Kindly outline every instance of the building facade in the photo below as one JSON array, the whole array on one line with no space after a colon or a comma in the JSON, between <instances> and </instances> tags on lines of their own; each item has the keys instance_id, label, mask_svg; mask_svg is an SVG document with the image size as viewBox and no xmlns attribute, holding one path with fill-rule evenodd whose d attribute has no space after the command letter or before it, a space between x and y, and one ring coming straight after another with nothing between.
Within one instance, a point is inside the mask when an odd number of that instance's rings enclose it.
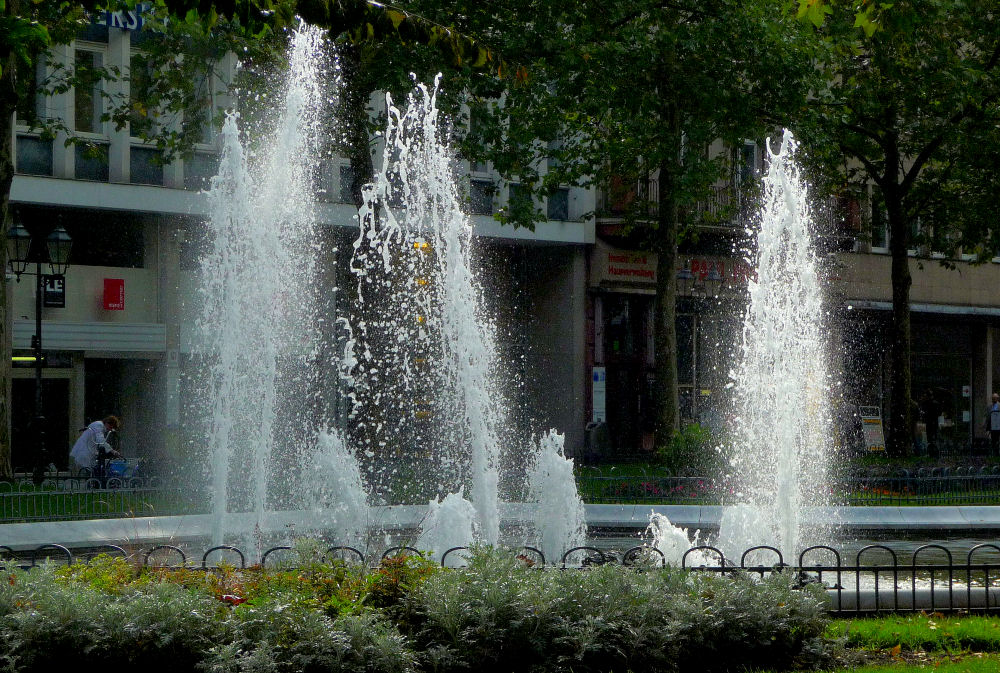
<instances>
[{"instance_id":1,"label":"building facade","mask_svg":"<svg viewBox=\"0 0 1000 673\"><path fill-rule=\"evenodd\" d=\"M15 125L16 172L11 199L21 223L33 234L43 234L62 223L75 241L64 288L65 306L42 309L44 414L48 420L48 451L43 461L63 468L69 447L85 423L113 412L126 418L121 442L127 454L169 462L184 424L194 422L185 406L184 369L200 366L190 358L197 310L197 270L208 207L203 190L217 167L218 138L206 133L193 156L160 165L154 148L102 119L102 90L68 91L33 101L40 116L61 118L85 144L67 144L63 135L50 140ZM653 450L650 385L656 360L652 336L656 259L624 228L620 188L561 188L539 205L548 217L531 231L500 225L492 213L522 195L517 184L503 183L487 165L467 162L461 181L478 239L486 293L497 300L504 374L516 403L512 421L525 433L554 428L563 432L571 452L595 458ZM953 269L913 256L913 394L920 406L918 435L942 446L963 447L980 435L987 399L1000 383L1000 258L981 264L954 259ZM678 367L682 418L722 428L727 415L726 382L739 352L745 288L755 275L742 256L750 200L743 201L735 185L759 173L763 163L755 144L749 143L734 153L733 185L721 185L704 212L727 214L700 225L698 237L682 246L677 272ZM863 217L864 204L850 203L821 227L831 319L831 354L843 380L830 412L845 404L883 407L889 379L885 343L891 297L888 252L873 218ZM142 46L138 26L96 24L55 55L60 61L114 65L126 73ZM334 156L324 167L312 212L324 227L349 240L357 226L349 192L350 165ZM34 403L33 367L14 366L12 434L14 469L27 470L40 459L28 426ZM30 355L35 326L35 284L27 278L9 284L14 357ZM224 63L210 89L215 110L233 104L226 94L236 63ZM105 85L128 97L128 81Z\"/></svg>"}]
</instances>

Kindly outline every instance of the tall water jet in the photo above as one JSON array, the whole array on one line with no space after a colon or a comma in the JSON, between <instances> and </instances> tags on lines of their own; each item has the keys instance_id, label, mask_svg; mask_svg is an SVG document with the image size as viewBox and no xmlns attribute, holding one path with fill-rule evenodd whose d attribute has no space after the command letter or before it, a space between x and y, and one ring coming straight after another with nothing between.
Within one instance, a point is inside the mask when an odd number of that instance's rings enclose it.
<instances>
[{"instance_id":1,"label":"tall water jet","mask_svg":"<svg viewBox=\"0 0 1000 673\"><path fill-rule=\"evenodd\" d=\"M573 468L573 460L564 455L564 435L551 429L538 439L534 462L528 472L529 501L537 504L534 520L536 543L548 560L557 562L566 551L585 544L586 538L586 516L583 502L578 493Z\"/></svg>"},{"instance_id":2,"label":"tall water jet","mask_svg":"<svg viewBox=\"0 0 1000 673\"><path fill-rule=\"evenodd\" d=\"M196 347L209 364L204 392L211 416L207 452L210 464L214 544L221 544L227 528L227 511L253 511L258 526L264 517L269 489L274 490L271 454L283 434L274 426L282 376L293 376L283 369L303 360L313 338L315 311L312 293L313 241L310 184L317 157L311 150L318 134L322 31L307 27L293 34L290 52L290 70L280 112L263 160L253 161L241 143L235 114L229 115L223 128L219 174L212 179L209 193L211 246L202 260L202 315L198 323L200 335ZM284 446L283 452L294 455L294 448Z\"/></svg>"},{"instance_id":3,"label":"tall water jet","mask_svg":"<svg viewBox=\"0 0 1000 673\"><path fill-rule=\"evenodd\" d=\"M436 104L437 82L433 88L418 85L401 111L387 95L387 122L381 168L374 183L366 187L351 264L359 283L351 320L353 340L346 373L354 382L360 413L352 435L369 456L409 456L412 463L427 465L426 474L410 476L430 480L435 497L465 489L475 510L478 535L483 543L496 544L499 538L498 489L499 437L504 405L491 377L497 360L493 325L480 306L481 290L471 267L472 227L462 208L453 176L453 158ZM374 479L388 484L387 474L375 474Z\"/></svg>"},{"instance_id":4,"label":"tall water jet","mask_svg":"<svg viewBox=\"0 0 1000 673\"><path fill-rule=\"evenodd\" d=\"M719 545L728 555L762 543L776 547L788 558L799 550L803 540L803 512L806 507L824 504L827 463L831 440L822 293L818 277L818 262L811 240L811 215L806 188L794 159L797 143L787 130L776 154L768 143L769 167L765 178L759 230L749 232L757 242L747 259L757 271L756 281L749 284L749 299L744 318L742 348L734 376L735 412L733 469L738 507L729 507L722 517Z\"/></svg>"}]
</instances>

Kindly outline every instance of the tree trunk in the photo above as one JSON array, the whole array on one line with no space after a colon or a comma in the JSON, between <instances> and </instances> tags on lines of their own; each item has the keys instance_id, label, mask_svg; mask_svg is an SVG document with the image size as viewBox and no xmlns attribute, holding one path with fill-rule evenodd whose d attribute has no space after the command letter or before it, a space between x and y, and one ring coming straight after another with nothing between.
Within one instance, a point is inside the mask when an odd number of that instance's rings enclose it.
<instances>
[{"instance_id":1,"label":"tree trunk","mask_svg":"<svg viewBox=\"0 0 1000 673\"><path fill-rule=\"evenodd\" d=\"M12 220L10 209L10 193L14 174L12 137L14 112L17 106L16 81L17 63L13 54L8 51L2 58L3 73L0 77L0 142L0 211L3 219L0 223L0 394L0 462L0 478L9 478L11 474L10 410L11 406L11 364L12 336L8 328L7 282L6 278L7 262L6 236Z\"/></svg>"},{"instance_id":2,"label":"tree trunk","mask_svg":"<svg viewBox=\"0 0 1000 673\"><path fill-rule=\"evenodd\" d=\"M364 205L362 193L363 185L372 181L374 174L374 166L369 145L370 141L368 124L369 116L368 105L372 89L365 72L361 45L347 45L339 51L342 79L343 113L341 117L342 123L346 125L344 153L350 161L352 170L351 194L355 207L360 208Z\"/></svg>"},{"instance_id":3,"label":"tree trunk","mask_svg":"<svg viewBox=\"0 0 1000 673\"><path fill-rule=\"evenodd\" d=\"M883 190L886 205L890 235L891 271L893 298L889 341L890 351L891 385L888 424L887 451L891 456L904 457L912 452L914 434L911 385L910 289L912 282L909 266L910 224L904 215L901 195L894 175L887 175L889 188ZM897 157L887 158L887 164L891 161L893 167L898 166Z\"/></svg>"},{"instance_id":4,"label":"tree trunk","mask_svg":"<svg viewBox=\"0 0 1000 673\"><path fill-rule=\"evenodd\" d=\"M677 344L675 319L677 239L678 235L678 209L675 194L680 145L679 115L675 104L665 104L664 130L675 143L677 151L669 153L659 166L657 227L655 233L655 250L657 254L656 291L654 310L655 386L654 393L656 446L665 445L679 428L677 377Z\"/></svg>"}]
</instances>

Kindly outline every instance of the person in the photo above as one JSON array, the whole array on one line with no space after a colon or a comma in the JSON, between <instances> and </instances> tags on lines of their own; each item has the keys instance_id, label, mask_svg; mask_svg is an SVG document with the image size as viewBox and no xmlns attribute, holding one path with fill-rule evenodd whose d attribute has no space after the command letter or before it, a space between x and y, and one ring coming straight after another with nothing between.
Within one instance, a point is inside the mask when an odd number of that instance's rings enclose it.
<instances>
[{"instance_id":1,"label":"person","mask_svg":"<svg viewBox=\"0 0 1000 673\"><path fill-rule=\"evenodd\" d=\"M991 450L991 455L997 455L1000 450L1000 394L993 393L991 403L987 410L986 417L985 426L989 433Z\"/></svg>"},{"instance_id":2,"label":"person","mask_svg":"<svg viewBox=\"0 0 1000 673\"><path fill-rule=\"evenodd\" d=\"M99 473L104 461L109 454L122 458L121 454L110 446L107 441L110 432L117 431L121 426L120 420L115 416L111 415L101 420L95 421L86 427L71 449L70 454L71 462L75 463L76 473L85 468L95 475Z\"/></svg>"}]
</instances>

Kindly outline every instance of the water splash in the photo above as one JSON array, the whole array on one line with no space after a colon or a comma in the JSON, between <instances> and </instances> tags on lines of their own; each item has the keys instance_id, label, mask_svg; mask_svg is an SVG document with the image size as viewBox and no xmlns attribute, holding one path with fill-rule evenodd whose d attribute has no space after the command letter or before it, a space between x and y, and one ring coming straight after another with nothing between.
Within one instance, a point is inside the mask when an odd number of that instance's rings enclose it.
<instances>
[{"instance_id":1,"label":"water splash","mask_svg":"<svg viewBox=\"0 0 1000 673\"><path fill-rule=\"evenodd\" d=\"M564 455L564 436L555 430L549 430L538 439L535 460L528 473L529 501L537 504L534 520L538 544L546 559L559 560L567 550L586 544L586 519L584 505L578 493L573 468L573 460Z\"/></svg>"},{"instance_id":2,"label":"water splash","mask_svg":"<svg viewBox=\"0 0 1000 673\"><path fill-rule=\"evenodd\" d=\"M366 537L369 521L369 504L364 481L356 458L346 445L340 432L336 430L327 430L319 434L311 465L304 471L302 483L302 496L301 507L323 513L325 518L323 534L340 544L353 545Z\"/></svg>"},{"instance_id":3,"label":"water splash","mask_svg":"<svg viewBox=\"0 0 1000 673\"><path fill-rule=\"evenodd\" d=\"M831 438L829 428L829 391L826 363L822 293L818 277L818 261L811 241L811 216L806 187L794 158L798 146L791 133L785 130L779 150L775 153L768 142L769 167L763 185L764 191L759 230L755 231L756 248L747 259L757 271L757 280L749 283L749 300L744 319L740 365L734 374L736 417L732 465L740 508L726 513L721 526L719 545L728 556L754 545L768 544L781 550L786 558L798 551L803 543L803 509L822 504Z\"/></svg>"},{"instance_id":4,"label":"water splash","mask_svg":"<svg viewBox=\"0 0 1000 673\"><path fill-rule=\"evenodd\" d=\"M701 551L694 551L685 558L685 554L693 547L700 545L699 538L700 532L696 531L693 535L687 530L671 523L668 517L662 514L653 512L650 516L650 522L645 534L650 538L650 547L657 549L662 555L663 563L679 568L684 562L688 568L703 565L715 565L717 561Z\"/></svg>"},{"instance_id":5,"label":"water splash","mask_svg":"<svg viewBox=\"0 0 1000 673\"><path fill-rule=\"evenodd\" d=\"M422 524L421 531L416 543L416 548L430 553L432 559L439 560L446 551L458 547L470 547L477 538L478 514L473 504L465 498L461 491L448 494L442 499L435 498L429 502L427 514ZM456 567L464 564L465 555L459 552L454 552L445 559L445 564L449 567Z\"/></svg>"},{"instance_id":6,"label":"water splash","mask_svg":"<svg viewBox=\"0 0 1000 673\"><path fill-rule=\"evenodd\" d=\"M322 30L307 27L293 34L290 52L290 70L280 113L263 161L253 161L241 143L236 114L229 114L223 127L219 174L213 178L208 195L211 248L202 259L202 313L196 350L209 364L205 392L211 415L207 452L210 462L214 544L222 544L228 511L254 511L259 530L270 497L280 499L281 481L272 470L272 453L280 442L284 465L295 462L299 452L285 440L286 427L276 427L276 412L283 403L282 387L297 388L301 407L304 361L314 338L315 304L312 293L313 259L311 244L313 239L310 184L317 157L311 150L318 136L321 95L320 75L325 60L321 56Z\"/></svg>"}]
</instances>

